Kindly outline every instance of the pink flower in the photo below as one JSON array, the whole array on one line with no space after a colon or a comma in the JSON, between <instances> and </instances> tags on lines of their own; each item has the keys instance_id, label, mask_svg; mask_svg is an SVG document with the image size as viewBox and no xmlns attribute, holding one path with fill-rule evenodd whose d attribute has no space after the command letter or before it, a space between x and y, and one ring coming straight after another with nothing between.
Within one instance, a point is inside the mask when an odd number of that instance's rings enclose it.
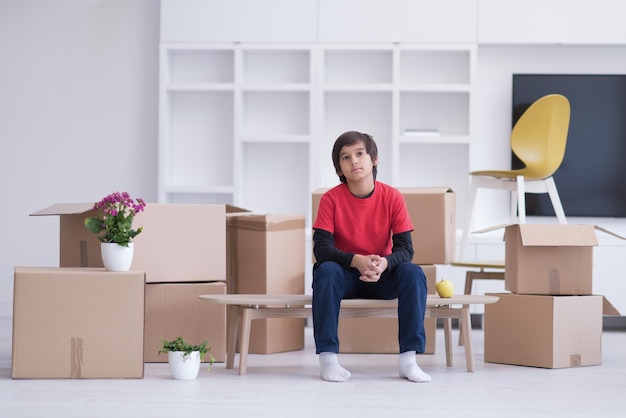
<instances>
[{"instance_id":1,"label":"pink flower","mask_svg":"<svg viewBox=\"0 0 626 418\"><path fill-rule=\"evenodd\" d=\"M97 238L102 242L110 242L125 246L137 235L142 231L142 226L136 229L132 229L132 222L136 214L143 211L146 205L145 201L140 198L133 200L131 196L126 192L115 192L103 198L101 201L94 203L94 209L98 210L99 216L86 218L84 223L86 228L94 233L99 234L104 231L104 233Z\"/></svg>"}]
</instances>

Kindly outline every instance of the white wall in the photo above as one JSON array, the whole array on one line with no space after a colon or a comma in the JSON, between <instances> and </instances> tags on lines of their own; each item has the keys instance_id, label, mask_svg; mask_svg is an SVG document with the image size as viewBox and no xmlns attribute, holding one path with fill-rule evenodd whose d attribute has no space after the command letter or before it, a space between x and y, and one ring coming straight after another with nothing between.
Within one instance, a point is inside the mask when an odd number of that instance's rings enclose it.
<instances>
[{"instance_id":1,"label":"white wall","mask_svg":"<svg viewBox=\"0 0 626 418\"><path fill-rule=\"evenodd\" d=\"M16 265L41 266L58 266L58 218L29 217L29 213L60 201L94 202L112 191L126 191L149 202L157 201L158 71L159 0L0 0L0 249L0 316L11 316L12 307L13 270Z\"/></svg>"}]
</instances>

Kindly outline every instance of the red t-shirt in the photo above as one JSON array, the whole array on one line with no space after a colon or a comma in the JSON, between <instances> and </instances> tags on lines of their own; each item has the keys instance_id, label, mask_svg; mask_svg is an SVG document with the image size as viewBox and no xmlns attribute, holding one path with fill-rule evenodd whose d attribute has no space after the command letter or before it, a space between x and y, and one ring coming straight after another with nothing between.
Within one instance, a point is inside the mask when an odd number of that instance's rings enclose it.
<instances>
[{"instance_id":1,"label":"red t-shirt","mask_svg":"<svg viewBox=\"0 0 626 418\"><path fill-rule=\"evenodd\" d=\"M384 256L391 254L392 250L392 235L413 230L413 225L407 209L403 195L396 189L386 184L376 181L374 193L368 198L360 198L353 195L346 184L342 183L323 194L320 200L317 217L312 228L326 230L333 234L336 248L346 252L364 255L374 254Z\"/></svg>"}]
</instances>

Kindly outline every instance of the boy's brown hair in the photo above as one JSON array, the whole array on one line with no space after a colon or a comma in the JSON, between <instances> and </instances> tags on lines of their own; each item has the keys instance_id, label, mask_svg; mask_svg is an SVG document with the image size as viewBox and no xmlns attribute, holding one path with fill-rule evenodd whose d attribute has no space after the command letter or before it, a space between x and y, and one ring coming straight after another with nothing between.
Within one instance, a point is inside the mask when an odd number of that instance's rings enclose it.
<instances>
[{"instance_id":1,"label":"boy's brown hair","mask_svg":"<svg viewBox=\"0 0 626 418\"><path fill-rule=\"evenodd\" d=\"M353 145L359 142L363 143L367 154L372 158L372 161L376 161L378 155L377 146L373 138L368 134L355 131L349 131L342 134L336 139L332 152L332 160L337 174L342 183L346 183L346 177L341 173L340 160L340 154L343 147ZM372 171L374 180L376 179L377 173L377 166L374 166Z\"/></svg>"}]
</instances>

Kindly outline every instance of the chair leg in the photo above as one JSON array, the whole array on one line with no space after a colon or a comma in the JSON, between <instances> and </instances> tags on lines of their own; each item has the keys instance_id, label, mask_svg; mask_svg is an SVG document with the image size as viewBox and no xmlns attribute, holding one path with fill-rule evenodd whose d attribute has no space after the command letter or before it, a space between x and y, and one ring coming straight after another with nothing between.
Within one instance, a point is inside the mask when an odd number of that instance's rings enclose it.
<instances>
[{"instance_id":1,"label":"chair leg","mask_svg":"<svg viewBox=\"0 0 626 418\"><path fill-rule=\"evenodd\" d=\"M517 188L517 184L516 182L515 188L510 190L510 222L513 224L518 222L518 199Z\"/></svg>"},{"instance_id":2,"label":"chair leg","mask_svg":"<svg viewBox=\"0 0 626 418\"><path fill-rule=\"evenodd\" d=\"M567 224L567 222L563 208L560 199L553 177L550 177L544 180L548 191L549 196L551 200L555 213L560 224Z\"/></svg>"},{"instance_id":3,"label":"chair leg","mask_svg":"<svg viewBox=\"0 0 626 418\"><path fill-rule=\"evenodd\" d=\"M519 222L521 224L526 224L526 216L525 193L525 185L523 176L517 176L517 202Z\"/></svg>"},{"instance_id":4,"label":"chair leg","mask_svg":"<svg viewBox=\"0 0 626 418\"><path fill-rule=\"evenodd\" d=\"M472 220L477 191L476 181L470 177L469 191L464 223L461 240L459 252L458 260L464 260L465 256L468 238Z\"/></svg>"}]
</instances>

